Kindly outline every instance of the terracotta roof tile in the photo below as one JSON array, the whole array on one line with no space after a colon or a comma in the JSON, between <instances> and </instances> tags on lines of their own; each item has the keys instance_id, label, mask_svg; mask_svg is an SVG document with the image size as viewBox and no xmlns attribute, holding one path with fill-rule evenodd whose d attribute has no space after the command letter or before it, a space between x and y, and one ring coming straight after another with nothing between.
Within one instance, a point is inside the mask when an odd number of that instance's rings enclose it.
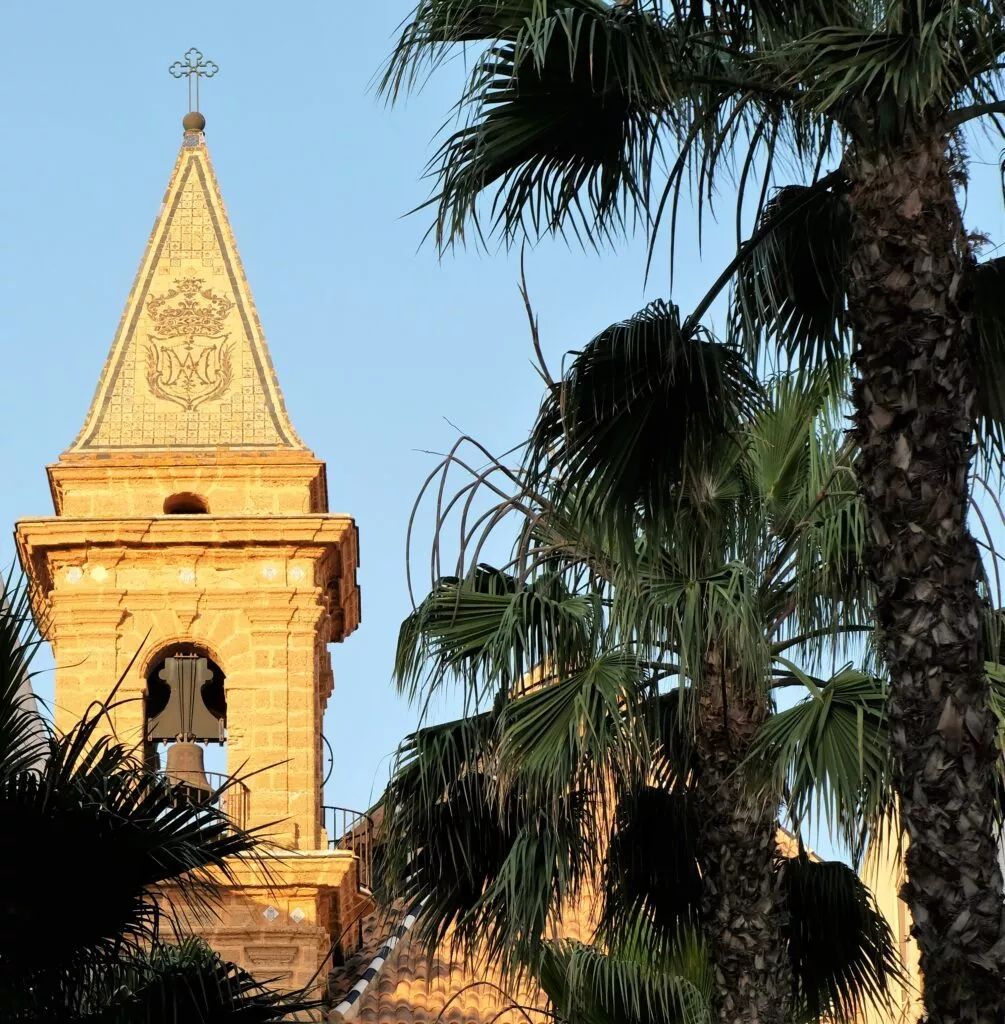
<instances>
[{"instance_id":1,"label":"terracotta roof tile","mask_svg":"<svg viewBox=\"0 0 1005 1024\"><path fill-rule=\"evenodd\" d=\"M551 1018L532 1011L547 1009L547 998L532 981L523 982L517 990L504 981L496 965L469 965L451 951L449 935L430 957L411 932L407 932L391 952L378 973L343 1019L334 1013L331 1020L367 1024L525 1024L551 1024ZM347 993L400 922L405 908L397 906L391 913L371 914L364 924L364 947L341 969L340 998ZM586 896L565 910L552 929L553 937L589 941L597 923L598 900ZM779 851L786 857L797 853L797 843L781 829L778 836ZM517 1009L510 994L527 1012Z\"/></svg>"}]
</instances>

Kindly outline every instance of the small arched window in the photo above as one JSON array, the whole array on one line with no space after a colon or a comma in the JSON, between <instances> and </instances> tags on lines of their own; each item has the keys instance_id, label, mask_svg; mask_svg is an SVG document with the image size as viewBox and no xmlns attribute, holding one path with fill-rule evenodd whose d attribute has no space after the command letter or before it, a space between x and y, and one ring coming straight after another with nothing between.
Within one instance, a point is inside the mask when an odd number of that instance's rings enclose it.
<instances>
[{"instance_id":1,"label":"small arched window","mask_svg":"<svg viewBox=\"0 0 1005 1024\"><path fill-rule=\"evenodd\" d=\"M182 492L169 496L164 502L164 515L189 515L208 514L209 510L207 501L200 496L190 492Z\"/></svg>"}]
</instances>

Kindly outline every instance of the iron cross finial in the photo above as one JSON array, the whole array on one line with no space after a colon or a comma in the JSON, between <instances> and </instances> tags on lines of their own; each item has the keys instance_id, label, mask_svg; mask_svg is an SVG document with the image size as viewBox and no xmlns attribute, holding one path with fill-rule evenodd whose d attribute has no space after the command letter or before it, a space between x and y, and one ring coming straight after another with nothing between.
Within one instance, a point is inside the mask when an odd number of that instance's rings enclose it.
<instances>
[{"instance_id":1,"label":"iron cross finial","mask_svg":"<svg viewBox=\"0 0 1005 1024\"><path fill-rule=\"evenodd\" d=\"M203 55L198 49L193 47L184 54L184 59L177 61L169 67L169 71L172 76L179 79L185 76L188 80L189 106L190 111L199 111L199 84L201 78L212 78L219 70L218 65L209 60L204 60Z\"/></svg>"}]
</instances>

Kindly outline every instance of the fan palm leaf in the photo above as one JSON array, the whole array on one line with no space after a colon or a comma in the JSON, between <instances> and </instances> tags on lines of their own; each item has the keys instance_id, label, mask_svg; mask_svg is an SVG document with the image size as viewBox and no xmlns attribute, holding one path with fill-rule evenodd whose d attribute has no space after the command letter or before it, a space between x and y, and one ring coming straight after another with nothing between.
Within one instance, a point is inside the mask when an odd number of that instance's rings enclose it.
<instances>
[{"instance_id":1,"label":"fan palm leaf","mask_svg":"<svg viewBox=\"0 0 1005 1024\"><path fill-rule=\"evenodd\" d=\"M686 786L679 784L633 787L623 794L617 808L604 867L604 900L599 936L607 947L618 945L622 935L631 935L639 919L648 922L652 949L661 949L673 944L682 926L697 926L701 906L702 882L698 836L693 807Z\"/></svg>"},{"instance_id":2,"label":"fan palm leaf","mask_svg":"<svg viewBox=\"0 0 1005 1024\"><path fill-rule=\"evenodd\" d=\"M174 1024L183 1020L192 1024L254 1024L284 1020L319 1008L319 1001L270 990L236 965L222 960L199 939L189 938L177 945L157 944L151 949L142 951L102 972L87 989L76 1014L60 1018L67 1024Z\"/></svg>"},{"instance_id":3,"label":"fan palm leaf","mask_svg":"<svg viewBox=\"0 0 1005 1024\"><path fill-rule=\"evenodd\" d=\"M654 947L647 941L651 936L644 922L640 920L624 938L624 943L616 953L606 953L598 948L576 942L549 943L538 972L538 979L553 1004L558 1020L572 1024L640 1024L647 1021L665 1024L697 1024L711 1020L710 1008L713 976L700 942L695 935L684 930L677 935L673 952L669 958L654 954Z\"/></svg>"},{"instance_id":4,"label":"fan palm leaf","mask_svg":"<svg viewBox=\"0 0 1005 1024\"><path fill-rule=\"evenodd\" d=\"M886 709L888 683L848 666L828 680L815 679L790 663L785 663L795 680L809 691L809 696L793 706L769 717L757 734L744 767L750 772L752 785L769 794L785 793L787 814L796 833L811 825L833 830L845 840L859 862L871 835L879 833L881 838L894 810L892 803L891 756Z\"/></svg>"},{"instance_id":5,"label":"fan palm leaf","mask_svg":"<svg viewBox=\"0 0 1005 1024\"><path fill-rule=\"evenodd\" d=\"M493 693L498 686L511 687L539 665L552 664L561 669L589 658L595 607L588 597L570 592L561 576L550 574L529 583L489 566L477 566L465 579L444 578L400 627L394 672L400 688L414 698L421 688L429 696L450 678L473 684L479 699Z\"/></svg>"},{"instance_id":6,"label":"fan palm leaf","mask_svg":"<svg viewBox=\"0 0 1005 1024\"><path fill-rule=\"evenodd\" d=\"M558 486L600 522L612 518L634 524L640 512L651 522L668 521L683 484L698 465L709 465L708 449L735 434L760 399L760 390L740 351L717 343L704 330L682 322L678 308L657 301L630 319L605 329L575 356L559 387L547 396L532 436L527 462L542 480L558 475Z\"/></svg>"},{"instance_id":7,"label":"fan palm leaf","mask_svg":"<svg viewBox=\"0 0 1005 1024\"><path fill-rule=\"evenodd\" d=\"M588 842L591 798L567 785L564 795L551 794L546 808L522 788L518 773L511 775L505 787L501 785L495 712L419 730L402 745L394 774L383 799L384 815L380 838L380 894L385 901L400 898L424 903L416 935L431 948L447 939L467 953L487 953L514 970L536 959L548 920L564 900L577 891L594 857Z\"/></svg>"},{"instance_id":8,"label":"fan palm leaf","mask_svg":"<svg viewBox=\"0 0 1005 1024\"><path fill-rule=\"evenodd\" d=\"M0 589L0 777L14 777L23 772L37 767L48 746L46 727L38 712L31 688L31 662L42 641L34 627L28 592L24 582L11 573L2 582Z\"/></svg>"},{"instance_id":9,"label":"fan palm leaf","mask_svg":"<svg viewBox=\"0 0 1005 1024\"><path fill-rule=\"evenodd\" d=\"M803 853L780 864L789 913L789 951L795 970L797 1019L816 1020L823 1016L838 1023L859 1021L870 1005L890 1013L889 986L893 980L903 980L903 967L889 926L864 883L848 866L837 862L818 862Z\"/></svg>"}]
</instances>

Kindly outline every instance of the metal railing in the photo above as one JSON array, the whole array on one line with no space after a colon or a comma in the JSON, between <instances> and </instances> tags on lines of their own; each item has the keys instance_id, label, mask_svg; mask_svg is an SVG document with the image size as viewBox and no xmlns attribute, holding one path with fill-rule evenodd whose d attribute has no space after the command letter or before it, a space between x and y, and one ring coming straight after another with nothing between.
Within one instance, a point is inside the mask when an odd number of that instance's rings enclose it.
<instances>
[{"instance_id":1,"label":"metal railing","mask_svg":"<svg viewBox=\"0 0 1005 1024\"><path fill-rule=\"evenodd\" d=\"M350 809L325 804L322 808L324 826L327 832L329 849L349 850L357 859L358 883L361 890L371 891L373 883L373 856L374 822L368 814Z\"/></svg>"},{"instance_id":2,"label":"metal railing","mask_svg":"<svg viewBox=\"0 0 1005 1024\"><path fill-rule=\"evenodd\" d=\"M183 783L176 784L174 788L179 800L189 803L217 806L240 829L247 829L250 813L250 791L244 783L234 778L221 773L205 772L204 776L213 790L209 791Z\"/></svg>"}]
</instances>

